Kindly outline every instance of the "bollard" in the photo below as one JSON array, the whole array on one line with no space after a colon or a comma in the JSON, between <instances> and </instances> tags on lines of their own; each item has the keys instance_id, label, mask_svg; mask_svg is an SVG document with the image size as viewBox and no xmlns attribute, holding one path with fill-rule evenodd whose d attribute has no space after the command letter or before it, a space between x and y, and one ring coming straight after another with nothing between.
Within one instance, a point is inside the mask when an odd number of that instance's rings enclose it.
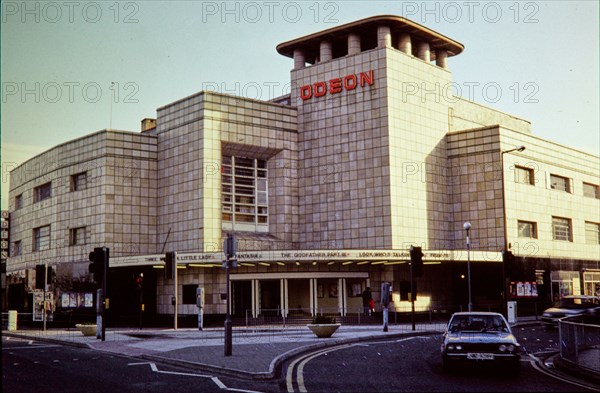
<instances>
[{"instance_id":1,"label":"bollard","mask_svg":"<svg viewBox=\"0 0 600 393\"><path fill-rule=\"evenodd\" d=\"M9 310L8 313L8 331L16 331L17 329L17 318L18 314L16 310Z\"/></svg>"}]
</instances>

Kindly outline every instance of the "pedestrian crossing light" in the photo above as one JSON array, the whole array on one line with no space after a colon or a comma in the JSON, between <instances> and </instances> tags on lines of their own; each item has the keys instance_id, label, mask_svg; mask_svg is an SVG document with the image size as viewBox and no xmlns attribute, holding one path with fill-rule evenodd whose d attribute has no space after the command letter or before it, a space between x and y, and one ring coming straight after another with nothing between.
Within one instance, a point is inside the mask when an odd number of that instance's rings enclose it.
<instances>
[{"instance_id":1,"label":"pedestrian crossing light","mask_svg":"<svg viewBox=\"0 0 600 393\"><path fill-rule=\"evenodd\" d=\"M136 290L141 291L143 287L143 273L140 273L135 275L135 282Z\"/></svg>"}]
</instances>

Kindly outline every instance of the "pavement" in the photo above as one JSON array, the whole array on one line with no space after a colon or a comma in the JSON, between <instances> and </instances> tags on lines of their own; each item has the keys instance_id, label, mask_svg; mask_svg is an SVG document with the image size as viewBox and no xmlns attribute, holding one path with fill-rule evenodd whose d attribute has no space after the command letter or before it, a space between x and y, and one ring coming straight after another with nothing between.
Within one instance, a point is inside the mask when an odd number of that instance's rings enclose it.
<instances>
[{"instance_id":1,"label":"pavement","mask_svg":"<svg viewBox=\"0 0 600 393\"><path fill-rule=\"evenodd\" d=\"M239 378L256 379L270 379L278 377L281 366L284 361L305 352L329 346L376 339L403 337L414 335L440 335L445 327L445 323L419 323L413 332L411 324L390 325L385 333L381 325L342 325L331 338L317 338L306 326L290 325L292 326L271 325L248 327L234 327L232 335L232 356L224 356L224 328L187 329L155 329L151 328L137 329L106 329L105 342L93 336L84 336L77 328L67 329L30 330L2 331L3 335L58 343L88 348L118 355L130 356L158 363L169 364L205 372L212 372ZM594 348L581 357L578 365L561 362L558 355L553 357L553 367L558 368L570 375L590 380L595 383L600 382L600 369L597 364L600 360L600 348ZM528 324L539 324L535 321L525 319L512 326L522 326Z\"/></svg>"}]
</instances>

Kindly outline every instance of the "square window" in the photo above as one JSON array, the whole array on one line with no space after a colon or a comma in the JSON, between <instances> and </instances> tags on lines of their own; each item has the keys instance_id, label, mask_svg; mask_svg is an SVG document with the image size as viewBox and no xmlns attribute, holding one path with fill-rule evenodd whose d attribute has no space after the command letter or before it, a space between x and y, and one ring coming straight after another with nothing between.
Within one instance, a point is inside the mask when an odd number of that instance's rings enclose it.
<instances>
[{"instance_id":1,"label":"square window","mask_svg":"<svg viewBox=\"0 0 600 393\"><path fill-rule=\"evenodd\" d=\"M49 182L34 188L34 203L35 203L51 198L52 194L52 191L51 182Z\"/></svg>"},{"instance_id":2,"label":"square window","mask_svg":"<svg viewBox=\"0 0 600 393\"><path fill-rule=\"evenodd\" d=\"M534 170L531 168L524 167L520 166L515 166L515 176L516 176L515 180L517 183L534 185L535 183L534 174Z\"/></svg>"},{"instance_id":3,"label":"square window","mask_svg":"<svg viewBox=\"0 0 600 393\"><path fill-rule=\"evenodd\" d=\"M585 228L586 244L591 244L596 245L600 244L600 224L591 222L585 222Z\"/></svg>"},{"instance_id":4,"label":"square window","mask_svg":"<svg viewBox=\"0 0 600 393\"><path fill-rule=\"evenodd\" d=\"M86 244L86 227L80 227L78 228L71 228L69 231L69 245L73 246L76 245L82 245Z\"/></svg>"},{"instance_id":5,"label":"square window","mask_svg":"<svg viewBox=\"0 0 600 393\"><path fill-rule=\"evenodd\" d=\"M568 178L552 174L551 173L550 178L551 188L557 190L561 191L570 192L570 187L569 180Z\"/></svg>"},{"instance_id":6,"label":"square window","mask_svg":"<svg viewBox=\"0 0 600 393\"><path fill-rule=\"evenodd\" d=\"M566 218L554 217L552 218L553 236L553 240L568 241L572 241L571 220Z\"/></svg>"},{"instance_id":7,"label":"square window","mask_svg":"<svg viewBox=\"0 0 600 393\"><path fill-rule=\"evenodd\" d=\"M71 176L70 183L70 191L78 191L85 190L87 187L87 172L83 172Z\"/></svg>"},{"instance_id":8,"label":"square window","mask_svg":"<svg viewBox=\"0 0 600 393\"><path fill-rule=\"evenodd\" d=\"M584 181L583 186L583 195L586 197L594 198L596 199L600 199L600 194L599 187L596 185L589 183L585 183Z\"/></svg>"},{"instance_id":9,"label":"square window","mask_svg":"<svg viewBox=\"0 0 600 393\"><path fill-rule=\"evenodd\" d=\"M519 237L528 238L537 238L537 224L534 222L522 221L518 221L518 235Z\"/></svg>"}]
</instances>

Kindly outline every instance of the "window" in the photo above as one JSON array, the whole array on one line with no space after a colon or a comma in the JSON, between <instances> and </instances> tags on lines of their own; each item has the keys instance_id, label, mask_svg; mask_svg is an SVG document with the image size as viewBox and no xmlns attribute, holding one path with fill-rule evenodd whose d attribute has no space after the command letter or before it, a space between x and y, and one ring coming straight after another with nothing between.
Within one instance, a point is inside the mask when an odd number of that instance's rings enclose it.
<instances>
[{"instance_id":1,"label":"window","mask_svg":"<svg viewBox=\"0 0 600 393\"><path fill-rule=\"evenodd\" d=\"M599 188L597 185L583 182L583 195L586 197L594 198L596 199L600 199L600 195Z\"/></svg>"},{"instance_id":2,"label":"window","mask_svg":"<svg viewBox=\"0 0 600 393\"><path fill-rule=\"evenodd\" d=\"M46 250L50 249L50 226L48 225L33 229L33 251L39 251Z\"/></svg>"},{"instance_id":3,"label":"window","mask_svg":"<svg viewBox=\"0 0 600 393\"><path fill-rule=\"evenodd\" d=\"M86 227L80 227L78 228L71 228L69 231L69 245L73 246L74 245L81 245L86 244Z\"/></svg>"},{"instance_id":4,"label":"window","mask_svg":"<svg viewBox=\"0 0 600 393\"><path fill-rule=\"evenodd\" d=\"M585 230L586 244L592 244L596 245L600 244L600 224L591 222L585 222Z\"/></svg>"},{"instance_id":5,"label":"window","mask_svg":"<svg viewBox=\"0 0 600 393\"><path fill-rule=\"evenodd\" d=\"M18 241L13 242L13 246L11 256L18 256L22 254L22 244L20 240Z\"/></svg>"},{"instance_id":6,"label":"window","mask_svg":"<svg viewBox=\"0 0 600 393\"><path fill-rule=\"evenodd\" d=\"M20 194L15 197L15 210L21 209L23 206L23 196L24 195Z\"/></svg>"},{"instance_id":7,"label":"window","mask_svg":"<svg viewBox=\"0 0 600 393\"><path fill-rule=\"evenodd\" d=\"M222 217L224 229L233 229L234 225L243 230L268 231L268 205L267 164L265 160L249 158L227 156L222 158Z\"/></svg>"},{"instance_id":8,"label":"window","mask_svg":"<svg viewBox=\"0 0 600 393\"><path fill-rule=\"evenodd\" d=\"M518 221L518 235L519 237L528 238L537 238L537 224L534 222L522 221Z\"/></svg>"},{"instance_id":9,"label":"window","mask_svg":"<svg viewBox=\"0 0 600 393\"><path fill-rule=\"evenodd\" d=\"M52 192L51 181L40 186L34 188L34 203L42 201L46 199L51 198L52 194Z\"/></svg>"},{"instance_id":10,"label":"window","mask_svg":"<svg viewBox=\"0 0 600 393\"><path fill-rule=\"evenodd\" d=\"M87 187L87 172L83 172L71 176L70 187L70 191L76 191L85 190Z\"/></svg>"},{"instance_id":11,"label":"window","mask_svg":"<svg viewBox=\"0 0 600 393\"><path fill-rule=\"evenodd\" d=\"M518 183L534 185L535 183L534 174L534 170L531 168L524 167L520 166L515 166L515 173L516 179L514 180Z\"/></svg>"},{"instance_id":12,"label":"window","mask_svg":"<svg viewBox=\"0 0 600 393\"><path fill-rule=\"evenodd\" d=\"M557 190L561 191L570 192L570 188L569 179L565 177L560 176L551 174L550 177L551 188Z\"/></svg>"},{"instance_id":13,"label":"window","mask_svg":"<svg viewBox=\"0 0 600 393\"><path fill-rule=\"evenodd\" d=\"M568 241L572 241L571 230L571 220L566 218L554 217L552 218L553 236L553 240Z\"/></svg>"}]
</instances>

